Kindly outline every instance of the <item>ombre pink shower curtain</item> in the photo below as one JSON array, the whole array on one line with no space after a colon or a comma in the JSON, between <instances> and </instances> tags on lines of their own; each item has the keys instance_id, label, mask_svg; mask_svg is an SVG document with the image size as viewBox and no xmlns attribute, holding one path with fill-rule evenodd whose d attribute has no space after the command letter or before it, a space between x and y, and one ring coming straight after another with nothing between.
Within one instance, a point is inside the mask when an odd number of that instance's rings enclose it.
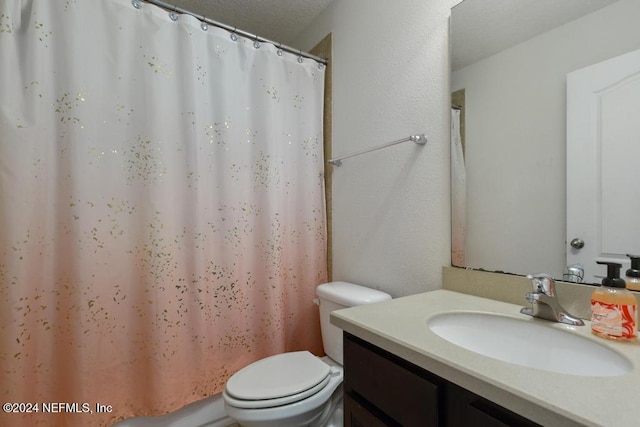
<instances>
[{"instance_id":1,"label":"ombre pink shower curtain","mask_svg":"<svg viewBox=\"0 0 640 427\"><path fill-rule=\"evenodd\" d=\"M166 11L146 3L137 9L131 0L1 0L0 13L0 402L16 403L0 414L0 426L104 426L133 415L158 415L221 391L228 376L252 361L278 352L307 349L319 355L322 351L316 309L312 303L316 286L326 280L326 247L323 187L322 113L324 72L315 62L285 53L266 43L256 48L251 40L232 40L226 31L210 27L204 30L195 18L182 15L174 22ZM98 414L97 403L112 410Z\"/></svg>"}]
</instances>

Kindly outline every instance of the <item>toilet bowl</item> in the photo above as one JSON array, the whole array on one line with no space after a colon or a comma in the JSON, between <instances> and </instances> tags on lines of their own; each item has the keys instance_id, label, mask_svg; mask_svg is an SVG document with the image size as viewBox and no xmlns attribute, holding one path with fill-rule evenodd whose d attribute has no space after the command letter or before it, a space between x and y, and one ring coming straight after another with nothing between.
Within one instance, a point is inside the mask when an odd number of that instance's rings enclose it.
<instances>
[{"instance_id":1,"label":"toilet bowl","mask_svg":"<svg viewBox=\"0 0 640 427\"><path fill-rule=\"evenodd\" d=\"M345 282L332 282L317 286L318 299L313 301L320 306L320 320L324 350L328 355L320 358L307 351L291 352L279 354L262 359L247 366L236 373L227 381L223 395L226 413L243 427L295 427L300 426L323 427L342 427L342 383L343 379L342 358L342 330L329 323L329 316L331 312L338 309L384 301L392 298L386 293Z\"/></svg>"}]
</instances>

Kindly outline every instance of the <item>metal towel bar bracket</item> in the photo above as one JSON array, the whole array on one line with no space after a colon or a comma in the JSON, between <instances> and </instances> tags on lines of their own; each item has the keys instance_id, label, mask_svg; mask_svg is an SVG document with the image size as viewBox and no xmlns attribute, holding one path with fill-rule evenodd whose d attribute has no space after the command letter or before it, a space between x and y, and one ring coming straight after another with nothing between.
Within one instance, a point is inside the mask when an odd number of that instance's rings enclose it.
<instances>
[{"instance_id":1,"label":"metal towel bar bracket","mask_svg":"<svg viewBox=\"0 0 640 427\"><path fill-rule=\"evenodd\" d=\"M419 145L425 145L427 141L427 137L423 134L417 134L415 135L411 135L408 137L394 141L378 146L363 150L329 160L328 163L334 166L340 166L342 162L341 161L345 159L374 151L392 146L398 144L405 142L411 141Z\"/></svg>"}]
</instances>

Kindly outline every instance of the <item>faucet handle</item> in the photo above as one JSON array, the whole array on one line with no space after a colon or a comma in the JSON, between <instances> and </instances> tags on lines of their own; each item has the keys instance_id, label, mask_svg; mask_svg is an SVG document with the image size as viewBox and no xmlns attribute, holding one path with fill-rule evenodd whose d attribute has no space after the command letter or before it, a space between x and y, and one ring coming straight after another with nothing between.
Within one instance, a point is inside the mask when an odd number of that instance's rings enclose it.
<instances>
[{"instance_id":1,"label":"faucet handle","mask_svg":"<svg viewBox=\"0 0 640 427\"><path fill-rule=\"evenodd\" d=\"M541 274L527 275L527 279L531 280L533 286L534 292L538 293L542 293L551 297L555 297L555 283L552 277L548 274L540 273Z\"/></svg>"},{"instance_id":2,"label":"faucet handle","mask_svg":"<svg viewBox=\"0 0 640 427\"><path fill-rule=\"evenodd\" d=\"M529 303L533 303L540 300L540 293L536 292L528 292L525 294L525 298Z\"/></svg>"}]
</instances>

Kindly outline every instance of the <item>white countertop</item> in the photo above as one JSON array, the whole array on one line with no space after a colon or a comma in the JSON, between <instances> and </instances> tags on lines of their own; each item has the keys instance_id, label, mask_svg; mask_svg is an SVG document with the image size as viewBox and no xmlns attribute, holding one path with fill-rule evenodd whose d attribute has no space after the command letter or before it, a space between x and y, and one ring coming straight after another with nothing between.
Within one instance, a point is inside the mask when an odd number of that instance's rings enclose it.
<instances>
[{"instance_id":1,"label":"white countertop","mask_svg":"<svg viewBox=\"0 0 640 427\"><path fill-rule=\"evenodd\" d=\"M575 327L534 318L519 313L521 306L446 290L437 290L380 303L333 311L330 322L344 330L519 414L546 427L557 426L633 426L640 424L640 343L615 343L591 335L589 321L585 326ZM481 355L452 344L434 333L427 326L428 319L442 312L462 310L499 313L530 321L545 322L549 327L563 329L612 348L630 360L634 366L630 373L614 377L586 377L557 373L511 364Z\"/></svg>"}]
</instances>

